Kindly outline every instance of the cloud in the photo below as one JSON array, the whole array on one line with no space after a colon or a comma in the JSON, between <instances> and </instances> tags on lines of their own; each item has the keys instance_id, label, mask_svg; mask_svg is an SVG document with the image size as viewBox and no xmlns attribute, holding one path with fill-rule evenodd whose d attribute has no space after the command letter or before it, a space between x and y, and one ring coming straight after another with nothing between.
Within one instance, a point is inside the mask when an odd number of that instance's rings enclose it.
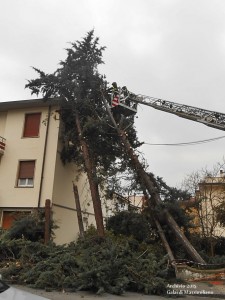
<instances>
[{"instance_id":1,"label":"cloud","mask_svg":"<svg viewBox=\"0 0 225 300\"><path fill-rule=\"evenodd\" d=\"M37 76L30 66L34 66L50 73L56 69L59 61L64 59L66 54L65 48L70 47L69 43L80 39L90 30L94 28L96 35L100 37L100 44L107 47L103 58L106 64L100 67L100 71L105 73L109 82L117 81L121 86L125 85L134 92L217 111L224 112L225 44L225 0L122 0L17 0L8 0L1 3L0 20L1 36L0 59L0 87L1 101L8 101L31 98L29 91L24 89L27 80ZM223 157L225 141L221 140L215 143L199 146L176 148L170 149L163 147L158 148L143 146L143 150L152 171L161 176L171 185L181 181L181 177L192 169L207 165L212 165ZM221 135L220 131L146 107L140 106L138 110L137 129L141 141L180 142L205 139Z\"/></svg>"}]
</instances>

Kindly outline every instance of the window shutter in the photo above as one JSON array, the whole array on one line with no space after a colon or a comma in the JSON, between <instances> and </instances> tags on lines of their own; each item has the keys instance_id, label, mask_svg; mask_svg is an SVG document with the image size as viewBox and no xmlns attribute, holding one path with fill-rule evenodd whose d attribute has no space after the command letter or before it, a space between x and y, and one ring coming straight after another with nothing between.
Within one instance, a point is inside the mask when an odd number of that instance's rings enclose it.
<instances>
[{"instance_id":1,"label":"window shutter","mask_svg":"<svg viewBox=\"0 0 225 300\"><path fill-rule=\"evenodd\" d=\"M19 171L19 175L18 177L19 179L32 178L34 177L34 173L35 161L20 161Z\"/></svg>"},{"instance_id":2,"label":"window shutter","mask_svg":"<svg viewBox=\"0 0 225 300\"><path fill-rule=\"evenodd\" d=\"M26 114L25 117L24 131L23 136L26 137L35 137L39 136L39 129L40 125L41 113L33 113L31 114Z\"/></svg>"},{"instance_id":3,"label":"window shutter","mask_svg":"<svg viewBox=\"0 0 225 300\"><path fill-rule=\"evenodd\" d=\"M12 212L8 213L10 212L5 212L3 213L2 228L5 229L9 229L12 225L12 224L15 219L13 215L12 216Z\"/></svg>"},{"instance_id":4,"label":"window shutter","mask_svg":"<svg viewBox=\"0 0 225 300\"><path fill-rule=\"evenodd\" d=\"M8 229L12 226L14 221L18 219L19 217L23 217L23 215L27 215L31 212L17 211L3 211L2 226L3 229Z\"/></svg>"}]
</instances>

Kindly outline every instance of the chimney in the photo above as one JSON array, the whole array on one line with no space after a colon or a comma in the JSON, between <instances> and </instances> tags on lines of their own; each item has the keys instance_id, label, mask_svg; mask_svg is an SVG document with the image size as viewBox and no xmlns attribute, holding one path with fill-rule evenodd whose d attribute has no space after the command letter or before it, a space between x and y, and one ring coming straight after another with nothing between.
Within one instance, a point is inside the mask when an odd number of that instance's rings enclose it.
<instances>
[{"instance_id":1,"label":"chimney","mask_svg":"<svg viewBox=\"0 0 225 300\"><path fill-rule=\"evenodd\" d=\"M223 169L220 169L220 177L224 177L225 175Z\"/></svg>"}]
</instances>

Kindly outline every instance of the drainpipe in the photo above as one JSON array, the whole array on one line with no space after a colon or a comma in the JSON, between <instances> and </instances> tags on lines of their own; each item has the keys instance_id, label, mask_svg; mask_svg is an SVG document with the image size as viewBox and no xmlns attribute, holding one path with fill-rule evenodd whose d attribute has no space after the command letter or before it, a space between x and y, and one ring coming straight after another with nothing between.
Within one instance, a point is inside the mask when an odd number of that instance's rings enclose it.
<instances>
[{"instance_id":1,"label":"drainpipe","mask_svg":"<svg viewBox=\"0 0 225 300\"><path fill-rule=\"evenodd\" d=\"M42 191L43 182L45 165L46 156L47 146L48 138L49 126L50 120L51 104L48 108L48 114L46 127L46 131L44 147L43 157L41 173L41 178L39 191L38 202L38 208L40 208L41 199Z\"/></svg>"}]
</instances>

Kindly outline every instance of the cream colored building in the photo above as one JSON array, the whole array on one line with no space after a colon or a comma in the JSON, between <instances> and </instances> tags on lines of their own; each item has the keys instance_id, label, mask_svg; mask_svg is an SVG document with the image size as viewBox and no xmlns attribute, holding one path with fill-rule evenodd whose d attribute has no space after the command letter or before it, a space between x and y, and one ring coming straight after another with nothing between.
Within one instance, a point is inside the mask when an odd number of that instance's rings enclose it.
<instances>
[{"instance_id":1,"label":"cream colored building","mask_svg":"<svg viewBox=\"0 0 225 300\"><path fill-rule=\"evenodd\" d=\"M219 173L215 176L206 176L198 185L198 191L196 191L196 201L199 202L198 216L202 229L202 233L206 236L210 237L211 236L225 236L225 228L222 227L217 219L217 214L216 212L219 207L223 207L225 203L225 172L221 169Z\"/></svg>"},{"instance_id":2,"label":"cream colored building","mask_svg":"<svg viewBox=\"0 0 225 300\"><path fill-rule=\"evenodd\" d=\"M0 226L7 229L11 224L13 216L22 212L30 212L38 208L44 208L46 199L50 199L52 205L53 217L56 223L59 227L55 232L56 235L55 242L60 244L70 242L77 238L79 232L76 207L75 203L72 183L75 182L78 188L80 199L82 214L85 227L91 224L95 224L92 203L86 176L82 175L77 179L78 172L74 163L64 165L61 161L60 156L61 145L60 138L60 123L59 116L57 112L58 106L57 100L53 100L46 102L39 100L21 100L23 101L4 102L0 103Z\"/></svg>"}]
</instances>

